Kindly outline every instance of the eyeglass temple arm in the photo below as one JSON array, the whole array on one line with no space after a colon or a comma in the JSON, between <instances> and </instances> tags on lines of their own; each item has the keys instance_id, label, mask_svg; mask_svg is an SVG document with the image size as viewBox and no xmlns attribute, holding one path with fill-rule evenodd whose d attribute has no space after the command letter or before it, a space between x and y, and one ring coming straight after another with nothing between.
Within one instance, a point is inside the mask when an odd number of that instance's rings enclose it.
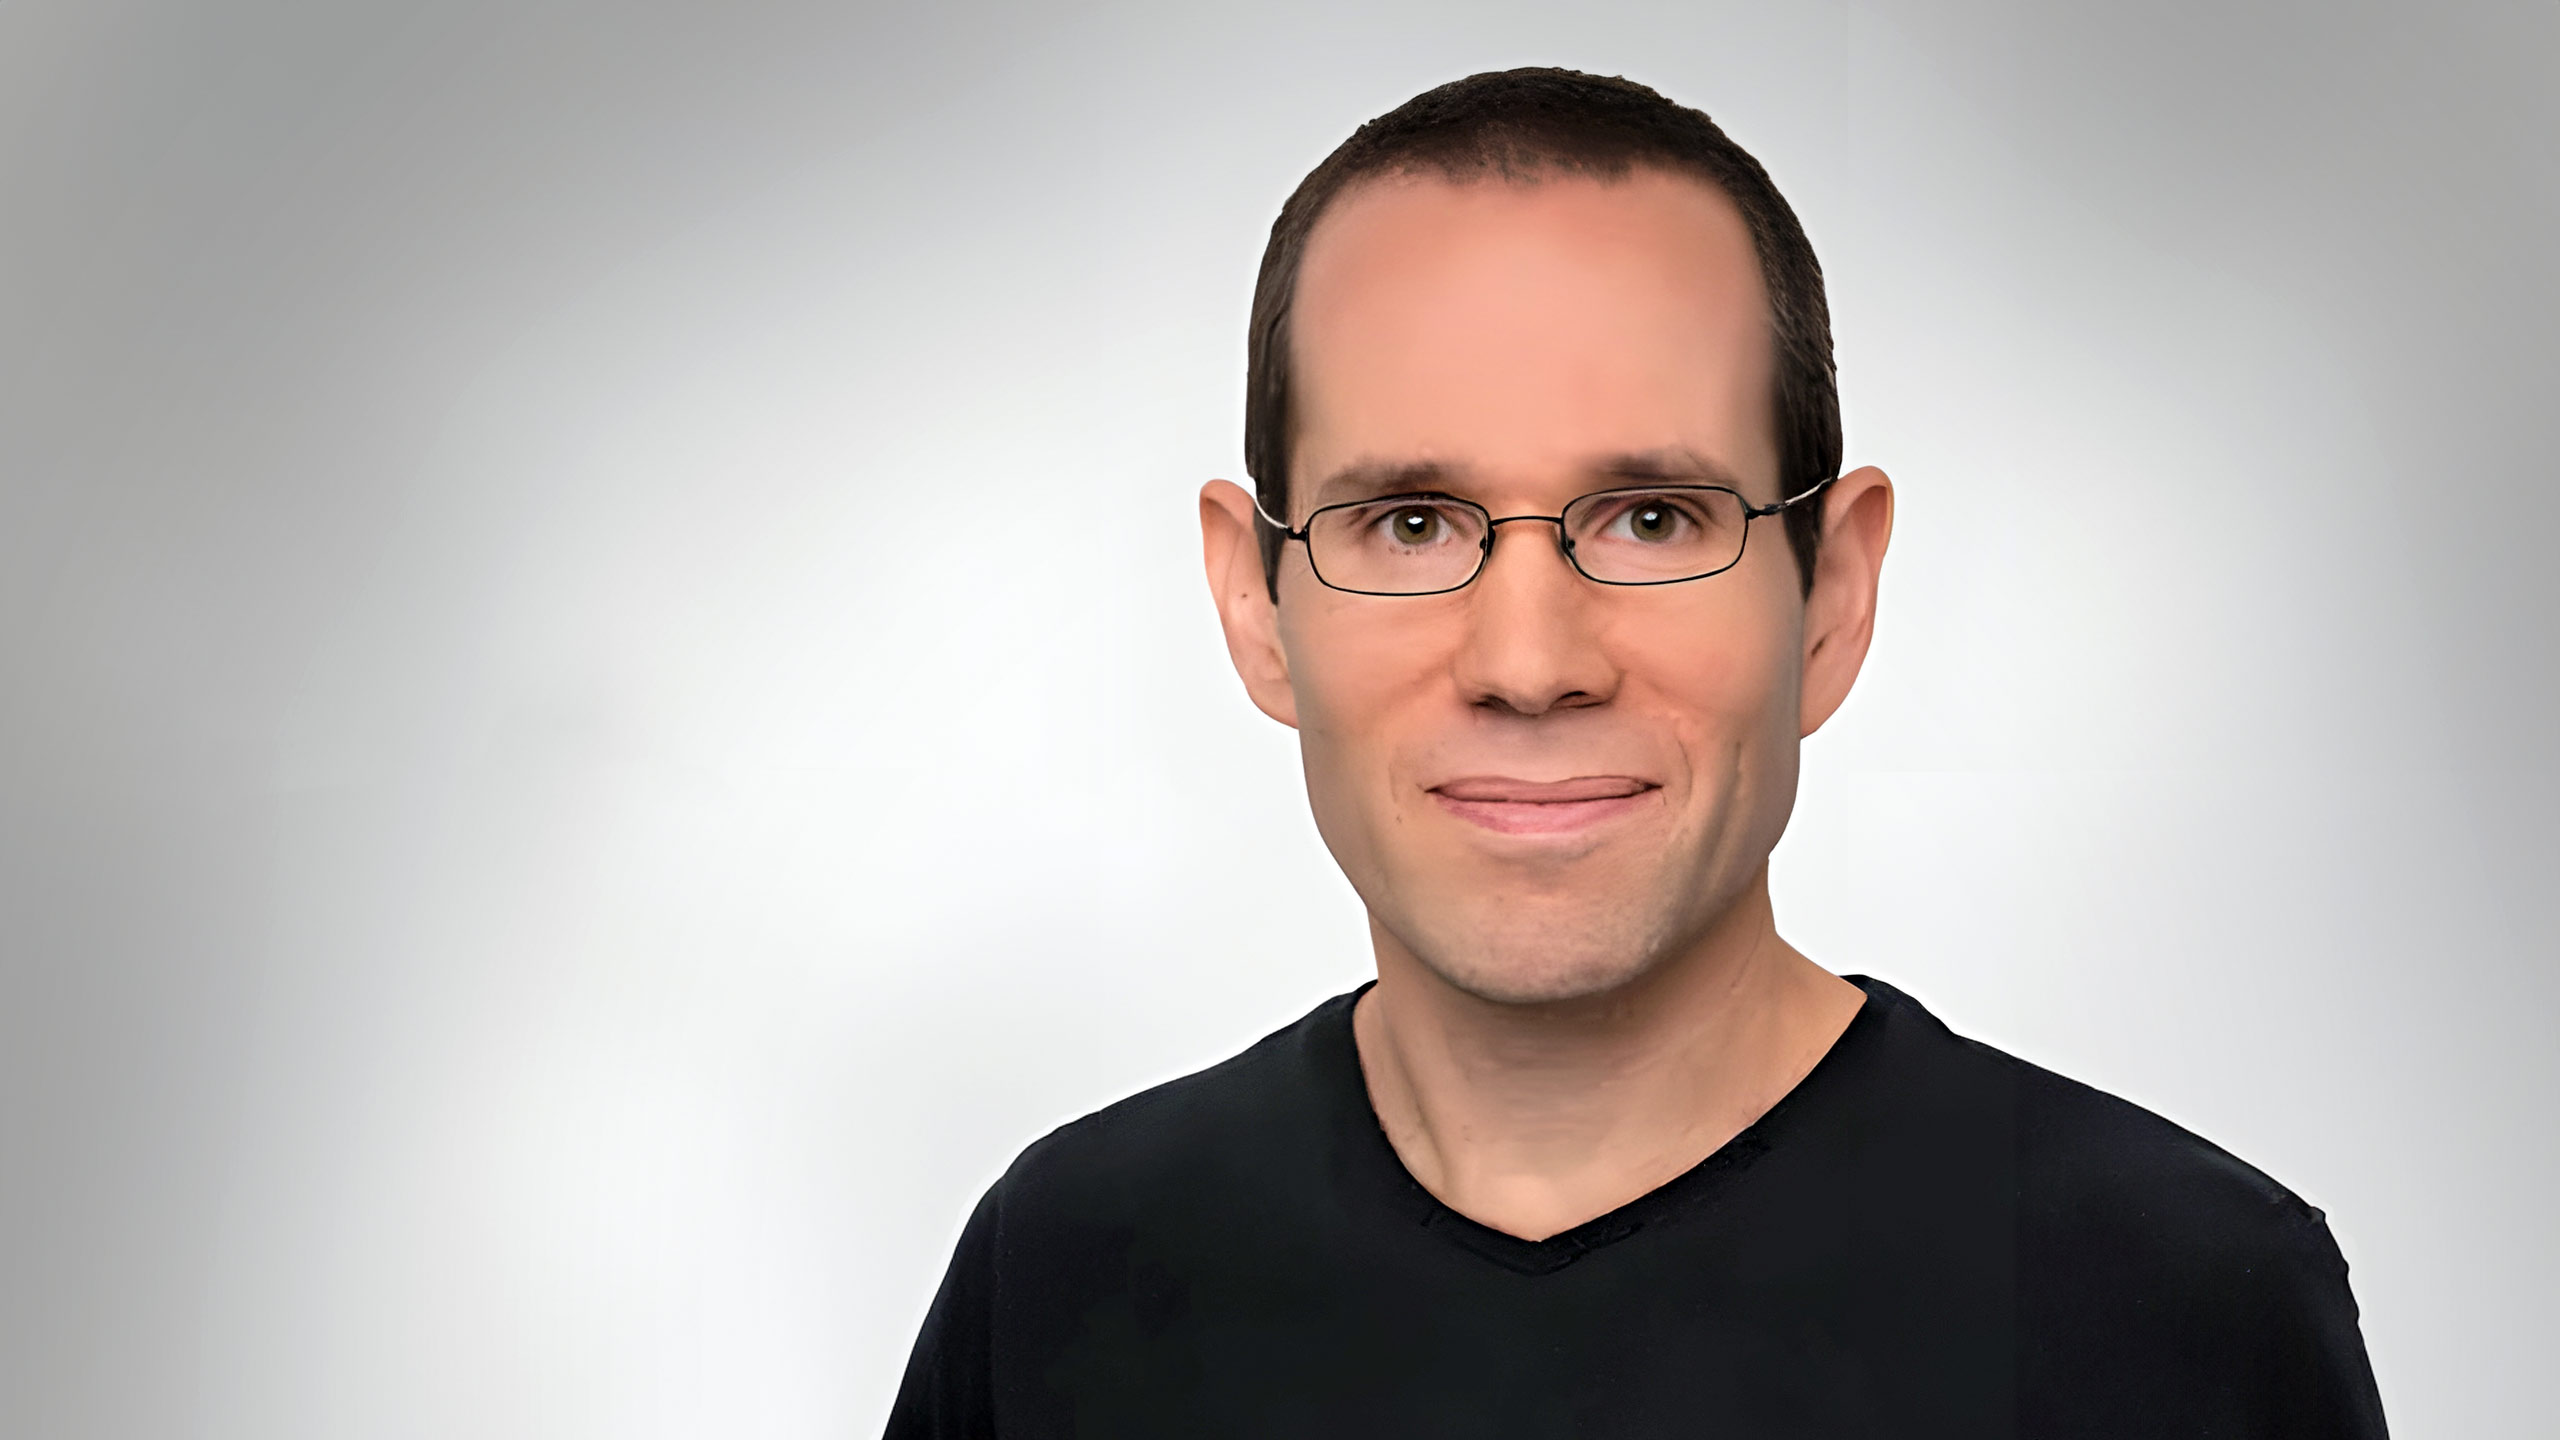
<instances>
[{"instance_id":1,"label":"eyeglass temple arm","mask_svg":"<svg viewBox=\"0 0 2560 1440\"><path fill-rule=\"evenodd\" d=\"M1304 532L1293 529L1284 521L1273 516L1263 508L1257 490L1249 495L1256 513L1265 522L1281 532L1288 539L1296 540L1304 538Z\"/></svg>"},{"instance_id":2,"label":"eyeglass temple arm","mask_svg":"<svg viewBox=\"0 0 2560 1440\"><path fill-rule=\"evenodd\" d=\"M1818 482L1795 495L1769 505L1751 508L1750 514L1756 517L1763 517L1781 512L1820 492L1839 477L1834 476Z\"/></svg>"}]
</instances>

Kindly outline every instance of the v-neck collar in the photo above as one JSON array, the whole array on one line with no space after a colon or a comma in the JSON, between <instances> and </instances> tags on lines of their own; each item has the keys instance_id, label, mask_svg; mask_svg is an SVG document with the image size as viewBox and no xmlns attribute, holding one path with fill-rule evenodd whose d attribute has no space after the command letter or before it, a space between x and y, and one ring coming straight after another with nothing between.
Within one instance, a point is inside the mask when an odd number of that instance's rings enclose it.
<instances>
[{"instance_id":1,"label":"v-neck collar","mask_svg":"<svg viewBox=\"0 0 2560 1440\"><path fill-rule=\"evenodd\" d=\"M1689 1169L1612 1210L1542 1240L1529 1240L1489 1227L1450 1208L1413 1177L1387 1135L1370 1100L1351 1020L1359 997L1376 984L1374 980L1333 1001L1335 1012L1314 1029L1321 1060L1351 1116L1352 1144L1392 1202L1421 1226L1486 1260L1526 1275L1548 1274L1651 1226L1665 1223L1707 1199L1772 1148L1842 1082L1840 1078L1873 1045L1887 1008L1902 997L1890 985L1863 975L1843 976L1867 995L1863 1004L1811 1071L1756 1120Z\"/></svg>"}]
</instances>

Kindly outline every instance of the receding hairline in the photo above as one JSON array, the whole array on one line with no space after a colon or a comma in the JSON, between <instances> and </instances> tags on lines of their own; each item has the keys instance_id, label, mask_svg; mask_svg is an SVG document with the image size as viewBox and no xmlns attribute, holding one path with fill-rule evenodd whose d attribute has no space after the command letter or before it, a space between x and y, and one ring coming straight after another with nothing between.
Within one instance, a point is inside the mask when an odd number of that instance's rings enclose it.
<instances>
[{"instance_id":1,"label":"receding hairline","mask_svg":"<svg viewBox=\"0 0 2560 1440\"><path fill-rule=\"evenodd\" d=\"M1781 359L1781 339L1775 302L1746 212L1727 188L1695 167L1638 157L1614 167L1474 167L1454 174L1437 165L1400 166L1354 177L1337 190L1307 225L1293 282L1289 321L1280 336L1299 401L1288 408L1286 442L1292 474L1280 478L1280 487L1294 502L1304 485L1324 478L1297 475L1306 415L1306 336L1299 321L1309 275L1320 252L1332 248L1321 241L1338 215L1381 189L1531 189L1557 182L1584 182L1607 188L1633 184L1648 176L1704 193L1739 247L1756 305L1772 384ZM1769 415L1771 448L1778 448L1775 415Z\"/></svg>"},{"instance_id":2,"label":"receding hairline","mask_svg":"<svg viewBox=\"0 0 2560 1440\"><path fill-rule=\"evenodd\" d=\"M1424 189L1436 187L1467 191L1492 189L1537 190L1552 184L1586 183L1606 188L1630 185L1649 177L1677 182L1711 197L1717 209L1733 221L1758 265L1757 248L1748 215L1733 191L1704 169L1675 159L1636 156L1612 166L1554 163L1518 168L1475 167L1452 169L1435 164L1402 164L1353 176L1332 193L1307 224L1299 266L1302 275L1305 254L1312 252L1328 221L1365 195L1387 189ZM1764 275L1759 282L1765 298L1768 288Z\"/></svg>"}]
</instances>

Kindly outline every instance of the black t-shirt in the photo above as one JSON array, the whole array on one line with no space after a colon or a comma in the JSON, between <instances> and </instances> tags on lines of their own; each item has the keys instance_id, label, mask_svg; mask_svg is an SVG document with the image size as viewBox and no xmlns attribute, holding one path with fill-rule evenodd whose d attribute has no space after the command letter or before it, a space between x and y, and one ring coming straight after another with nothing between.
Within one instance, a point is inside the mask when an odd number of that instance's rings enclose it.
<instances>
[{"instance_id":1,"label":"black t-shirt","mask_svg":"<svg viewBox=\"0 0 2560 1440\"><path fill-rule=\"evenodd\" d=\"M1687 1173L1618 1209L1549 1239L1528 1242L1473 1222L1438 1202L1404 1170L1366 1098L1345 994L1231 1060L1069 1124L1028 1148L974 1211L917 1343L887 1430L891 1440L1040 1437L1862 1437L2381 1437L2385 1430L2342 1260L2319 1211L2215 1146L2137 1107L1958 1036L1890 985L1853 976L1869 998L1814 1071L1762 1118Z\"/></svg>"}]
</instances>

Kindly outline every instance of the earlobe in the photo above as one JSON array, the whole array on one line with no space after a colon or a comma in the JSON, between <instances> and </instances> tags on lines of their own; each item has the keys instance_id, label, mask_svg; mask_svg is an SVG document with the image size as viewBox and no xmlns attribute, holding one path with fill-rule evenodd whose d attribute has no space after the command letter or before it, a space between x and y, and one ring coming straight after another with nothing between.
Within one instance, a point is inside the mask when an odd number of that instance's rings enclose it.
<instances>
[{"instance_id":1,"label":"earlobe","mask_svg":"<svg viewBox=\"0 0 2560 1440\"><path fill-rule=\"evenodd\" d=\"M1232 662L1254 705L1272 718L1295 729L1297 722L1285 651L1279 640L1277 608L1263 570L1255 528L1255 512L1251 496L1232 481L1213 480L1203 487L1199 500L1204 566Z\"/></svg>"},{"instance_id":2,"label":"earlobe","mask_svg":"<svg viewBox=\"0 0 2560 1440\"><path fill-rule=\"evenodd\" d=\"M1892 529L1895 495L1890 481L1880 469L1866 467L1840 477L1825 498L1824 527L1816 562L1814 583L1806 602L1800 735L1810 735L1835 714L1852 687L1871 643L1878 597L1881 567Z\"/></svg>"}]
</instances>

